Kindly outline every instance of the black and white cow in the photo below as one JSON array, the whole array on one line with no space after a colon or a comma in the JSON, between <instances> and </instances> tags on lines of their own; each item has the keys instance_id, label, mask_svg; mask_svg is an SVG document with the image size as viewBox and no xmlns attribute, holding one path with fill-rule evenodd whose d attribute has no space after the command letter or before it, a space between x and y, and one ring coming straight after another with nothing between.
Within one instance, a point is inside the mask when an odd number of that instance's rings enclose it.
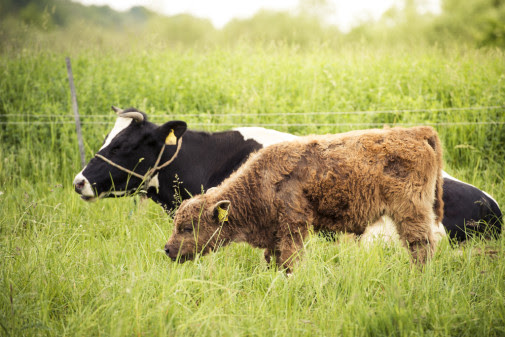
<instances>
[{"instance_id":1,"label":"black and white cow","mask_svg":"<svg viewBox=\"0 0 505 337\"><path fill-rule=\"evenodd\" d=\"M159 126L148 121L145 114L133 108L122 110L113 107L118 115L114 128L107 136L97 155L107 158L109 162L95 156L88 164L74 179L75 190L86 201L102 198L129 195L143 187L147 196L169 211L176 205L176 195L184 199L218 185L242 164L248 158L249 154L261 148L278 142L296 139L294 135L257 127L247 128L239 128L229 131L211 133L198 131L186 130L186 123L179 121L171 121ZM493 235L501 234L502 214L496 201L486 193L469 184L460 181L444 173L444 210L443 227L439 224L433 224L440 236L444 236L446 230L451 237L461 241L466 240L466 233L478 232ZM140 177L134 176L110 164L114 163L143 176L153 167L164 143L172 129L178 142L182 139L182 145L178 154L176 143L167 146L161 158L161 163L173 159L170 165L154 173L145 184Z\"/></svg>"},{"instance_id":2,"label":"black and white cow","mask_svg":"<svg viewBox=\"0 0 505 337\"><path fill-rule=\"evenodd\" d=\"M212 133L188 130L182 124L183 122L172 121L159 126L147 121L147 115L132 108L123 111L115 108L118 115L114 128L107 136L98 153L113 162L143 175L154 163L165 139L172 128L178 127L177 137L184 135L181 148L174 161L167 167L156 173L146 187L147 196L168 210L175 206L177 193L183 199L189 198L191 194L197 194L219 184L241 165L251 153L265 146L282 141L296 139L294 135L257 127L239 128L235 130ZM131 176L101 159L94 157L74 179L75 190L86 201L107 197L115 197L127 195L136 191L142 183L140 178ZM169 160L175 152L176 145L172 145L164 152L161 162Z\"/></svg>"},{"instance_id":3,"label":"black and white cow","mask_svg":"<svg viewBox=\"0 0 505 337\"><path fill-rule=\"evenodd\" d=\"M444 181L443 186L444 214L443 223L445 228L450 234L450 236L460 241L466 240L467 234L471 234L472 232L481 233L488 237L496 237L501 233L502 227L502 213L496 200L487 193L470 184L461 181L451 176L444 171L443 172Z\"/></svg>"}]
</instances>

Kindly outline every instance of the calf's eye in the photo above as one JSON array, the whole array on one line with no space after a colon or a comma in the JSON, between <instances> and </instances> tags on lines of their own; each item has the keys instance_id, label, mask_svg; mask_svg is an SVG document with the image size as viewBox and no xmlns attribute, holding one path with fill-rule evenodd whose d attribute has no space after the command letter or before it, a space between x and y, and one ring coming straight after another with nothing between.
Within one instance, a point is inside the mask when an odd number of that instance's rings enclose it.
<instances>
[{"instance_id":1,"label":"calf's eye","mask_svg":"<svg viewBox=\"0 0 505 337\"><path fill-rule=\"evenodd\" d=\"M186 233L191 233L193 232L193 228L191 227L185 227L183 231Z\"/></svg>"}]
</instances>

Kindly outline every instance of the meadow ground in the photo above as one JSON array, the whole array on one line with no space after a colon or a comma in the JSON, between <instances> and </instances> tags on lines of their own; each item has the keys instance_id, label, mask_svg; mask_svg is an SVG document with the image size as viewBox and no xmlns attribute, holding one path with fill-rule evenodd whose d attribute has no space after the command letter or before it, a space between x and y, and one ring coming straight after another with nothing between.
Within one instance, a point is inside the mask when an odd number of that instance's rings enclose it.
<instances>
[{"instance_id":1,"label":"meadow ground","mask_svg":"<svg viewBox=\"0 0 505 337\"><path fill-rule=\"evenodd\" d=\"M397 246L379 244L366 248L351 240L328 242L314 234L307 242L303 258L291 279L265 264L261 251L242 244L233 244L217 252L182 265L172 263L163 253L163 246L172 230L172 219L151 201L140 203L131 198L85 203L73 192L71 183L80 166L63 53L30 48L0 54L0 334L8 336L171 335L225 336L248 335L268 336L317 335L329 336L356 335L505 336L505 237L488 241L477 239L453 248L445 241L423 270L411 266L406 250ZM81 114L87 159L94 154L115 121L109 105L134 106L148 113L155 123L182 118L192 129L221 130L236 126L259 125L300 135L343 131L390 125L434 125L444 143L445 171L492 194L502 206L505 202L505 56L503 51L456 48L415 48L371 49L357 45L337 50L321 46L308 51L281 45L254 47L244 45L232 49L214 48L195 50L137 49L117 51L80 50L71 55Z\"/></svg>"}]
</instances>

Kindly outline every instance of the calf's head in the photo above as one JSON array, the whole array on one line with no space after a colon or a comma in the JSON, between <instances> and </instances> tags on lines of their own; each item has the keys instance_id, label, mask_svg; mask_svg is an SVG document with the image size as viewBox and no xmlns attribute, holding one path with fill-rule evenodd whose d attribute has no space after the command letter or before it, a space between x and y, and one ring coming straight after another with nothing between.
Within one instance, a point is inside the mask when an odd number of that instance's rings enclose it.
<instances>
[{"instance_id":1,"label":"calf's head","mask_svg":"<svg viewBox=\"0 0 505 337\"><path fill-rule=\"evenodd\" d=\"M166 254L174 261L184 262L193 259L197 253L205 254L217 248L230 242L232 240L229 226L227 226L230 201L226 200L222 200L217 202L212 202L204 195L200 195L183 202L175 214L174 219L174 230L165 247Z\"/></svg>"},{"instance_id":2,"label":"calf's head","mask_svg":"<svg viewBox=\"0 0 505 337\"><path fill-rule=\"evenodd\" d=\"M133 108L122 110L116 107L112 107L118 116L114 127L106 137L101 148L97 153L114 163L143 176L149 169L153 167L164 143L169 135L177 140L167 145L164 151L164 158L171 158L176 152L177 144L186 130L186 123L182 121L171 121L159 126L147 121L147 115ZM95 155L81 172L77 174L73 182L75 191L80 194L82 199L89 201L98 198L124 196L137 190L142 183L141 179L115 167Z\"/></svg>"}]
</instances>

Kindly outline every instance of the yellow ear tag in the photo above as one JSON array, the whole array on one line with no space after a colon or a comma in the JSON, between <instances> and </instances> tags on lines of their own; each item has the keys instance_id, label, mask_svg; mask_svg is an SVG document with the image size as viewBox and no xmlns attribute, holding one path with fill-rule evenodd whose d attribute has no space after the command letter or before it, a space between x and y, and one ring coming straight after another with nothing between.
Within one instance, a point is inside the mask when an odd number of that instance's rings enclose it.
<instances>
[{"instance_id":1,"label":"yellow ear tag","mask_svg":"<svg viewBox=\"0 0 505 337\"><path fill-rule=\"evenodd\" d=\"M228 221L228 210L225 210L218 206L217 208L218 212L218 218L220 222L223 222Z\"/></svg>"},{"instance_id":2,"label":"yellow ear tag","mask_svg":"<svg viewBox=\"0 0 505 337\"><path fill-rule=\"evenodd\" d=\"M177 139L174 133L174 130L172 129L169 134L166 138L165 143L167 145L175 145L177 143Z\"/></svg>"}]
</instances>

